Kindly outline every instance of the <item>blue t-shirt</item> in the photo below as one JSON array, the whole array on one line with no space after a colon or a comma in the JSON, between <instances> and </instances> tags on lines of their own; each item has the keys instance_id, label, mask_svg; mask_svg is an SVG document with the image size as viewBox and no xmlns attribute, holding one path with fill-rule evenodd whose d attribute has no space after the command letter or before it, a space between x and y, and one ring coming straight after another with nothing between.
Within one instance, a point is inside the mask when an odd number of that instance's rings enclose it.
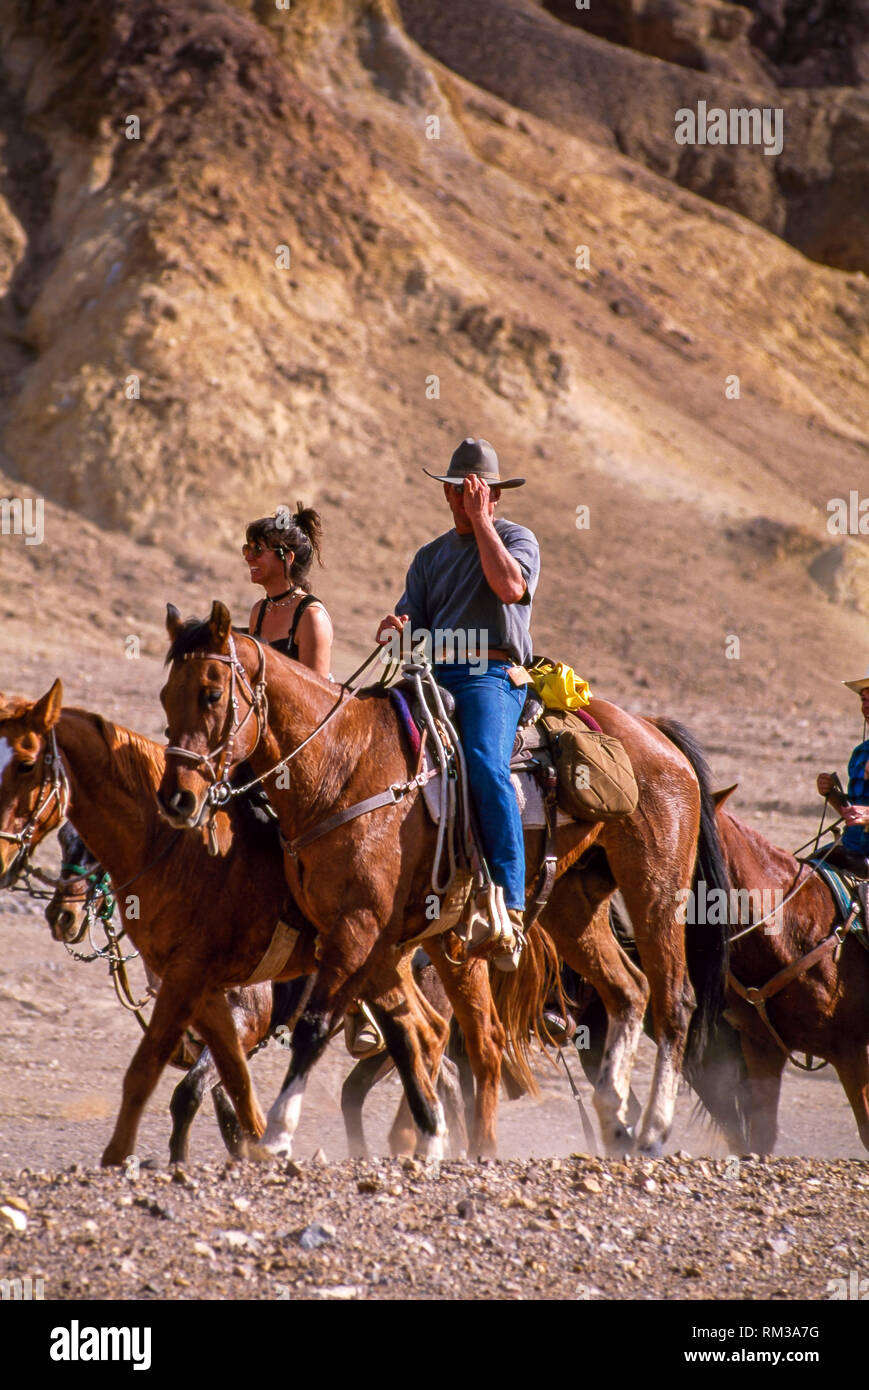
<instances>
[{"instance_id":1,"label":"blue t-shirt","mask_svg":"<svg viewBox=\"0 0 869 1390\"><path fill-rule=\"evenodd\" d=\"M505 604L495 594L485 577L474 533L463 535L453 528L418 550L407 573L405 591L395 609L396 614L409 614L411 630L428 633L435 662L462 660L462 641L466 641L468 651L496 648L507 650L519 665L532 660L530 629L532 602L540 571L539 542L530 530L500 517L494 523L497 534L520 569L527 585L525 595L515 604ZM451 642L449 634L456 634L459 640Z\"/></svg>"},{"instance_id":2,"label":"blue t-shirt","mask_svg":"<svg viewBox=\"0 0 869 1390\"><path fill-rule=\"evenodd\" d=\"M869 805L869 738L853 750L848 766L848 785L847 800L853 804L863 806ZM869 825L855 825L847 827L842 836L841 843L845 849L863 856L869 856Z\"/></svg>"}]
</instances>

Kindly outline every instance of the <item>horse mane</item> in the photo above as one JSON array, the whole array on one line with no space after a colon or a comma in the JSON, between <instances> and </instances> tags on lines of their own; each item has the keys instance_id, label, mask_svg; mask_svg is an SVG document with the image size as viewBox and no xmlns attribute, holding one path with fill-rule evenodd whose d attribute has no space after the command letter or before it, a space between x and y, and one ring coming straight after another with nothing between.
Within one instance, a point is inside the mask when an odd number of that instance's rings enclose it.
<instances>
[{"instance_id":1,"label":"horse mane","mask_svg":"<svg viewBox=\"0 0 869 1390\"><path fill-rule=\"evenodd\" d=\"M176 660L203 647L207 650L213 645L213 638L208 620L193 618L185 621L177 632L167 652L165 663L167 665ZM232 633L241 631L233 626Z\"/></svg>"},{"instance_id":2,"label":"horse mane","mask_svg":"<svg viewBox=\"0 0 869 1390\"><path fill-rule=\"evenodd\" d=\"M787 848L777 845L764 834L760 829L741 819L723 806L717 813L720 822L733 827L735 831L755 852L762 850L771 855L784 867L800 863Z\"/></svg>"},{"instance_id":3,"label":"horse mane","mask_svg":"<svg viewBox=\"0 0 869 1390\"><path fill-rule=\"evenodd\" d=\"M144 796L151 799L163 774L160 746L146 736L128 728L114 723L98 713L74 707L65 707L64 713L82 719L99 733L112 760L112 771L126 791L135 797Z\"/></svg>"},{"instance_id":4,"label":"horse mane","mask_svg":"<svg viewBox=\"0 0 869 1390\"><path fill-rule=\"evenodd\" d=\"M23 696L12 694L4 694L0 691L0 719L10 719L23 717L33 705L33 701Z\"/></svg>"}]
</instances>

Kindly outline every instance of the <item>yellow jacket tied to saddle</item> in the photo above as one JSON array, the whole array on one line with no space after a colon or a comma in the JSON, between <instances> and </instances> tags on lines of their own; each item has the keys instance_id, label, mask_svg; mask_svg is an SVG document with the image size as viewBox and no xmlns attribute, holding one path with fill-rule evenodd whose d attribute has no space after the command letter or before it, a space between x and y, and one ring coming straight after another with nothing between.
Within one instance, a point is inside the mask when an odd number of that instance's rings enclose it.
<instances>
[{"instance_id":1,"label":"yellow jacket tied to saddle","mask_svg":"<svg viewBox=\"0 0 869 1390\"><path fill-rule=\"evenodd\" d=\"M571 711L587 706L591 697L590 687L586 681L578 677L572 668L561 662L556 663L544 658L538 658L528 668L533 686L543 703L547 708Z\"/></svg>"}]
</instances>

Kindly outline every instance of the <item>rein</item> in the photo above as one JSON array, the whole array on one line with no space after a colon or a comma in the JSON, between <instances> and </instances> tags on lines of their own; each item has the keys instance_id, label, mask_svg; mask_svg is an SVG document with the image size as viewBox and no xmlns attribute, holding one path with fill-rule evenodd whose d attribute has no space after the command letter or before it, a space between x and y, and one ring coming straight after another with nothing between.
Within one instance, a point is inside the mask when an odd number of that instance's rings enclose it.
<instances>
[{"instance_id":1,"label":"rein","mask_svg":"<svg viewBox=\"0 0 869 1390\"><path fill-rule=\"evenodd\" d=\"M727 982L743 1000L754 1007L769 1033L787 1059L798 1069L815 1073L830 1064L825 1059L816 1065L807 1053L805 1062L801 1062L790 1050L773 1025L768 1015L766 1001L803 974L832 951L838 953L854 923L858 909L855 905L845 922L838 924L827 938L796 960L784 967L761 987L744 986L728 967ZM818 876L818 867L813 864L808 873L802 878L777 907L744 930L730 938L730 944L743 938L774 916L814 877ZM837 829L841 822L841 816L824 831L826 808L825 800L817 834L798 848L803 849L813 843L816 849L823 833L833 833L836 839L818 858L824 861L836 846L840 833Z\"/></svg>"},{"instance_id":2,"label":"rein","mask_svg":"<svg viewBox=\"0 0 869 1390\"><path fill-rule=\"evenodd\" d=\"M813 865L803 879L799 877L802 869L798 870L796 886L791 889L781 903L764 916L730 938L730 945L748 935L775 916L786 905L814 878L818 876L818 868ZM818 831L814 837L799 847L800 850L813 843L816 847L823 831L823 811L822 818ZM838 834L833 843L821 854L816 857L824 861L836 846L838 839ZM842 820L841 816L828 827L825 833L835 833Z\"/></svg>"}]
</instances>

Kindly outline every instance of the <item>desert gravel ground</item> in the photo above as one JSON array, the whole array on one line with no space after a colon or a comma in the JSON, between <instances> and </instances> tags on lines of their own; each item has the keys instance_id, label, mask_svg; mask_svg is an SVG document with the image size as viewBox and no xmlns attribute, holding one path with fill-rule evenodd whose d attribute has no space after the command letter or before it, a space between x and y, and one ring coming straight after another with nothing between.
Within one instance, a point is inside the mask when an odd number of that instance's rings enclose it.
<instances>
[{"instance_id":1,"label":"desert gravel ground","mask_svg":"<svg viewBox=\"0 0 869 1390\"><path fill-rule=\"evenodd\" d=\"M26 1170L2 1182L3 1205L24 1229L3 1236L2 1259L7 1277L43 1278L45 1298L140 1299L499 1299L727 1299L830 1300L837 1280L869 1267L865 1215L869 1198L869 1164L857 1161L693 1159L678 1153L657 1161L603 1161L583 1156L515 1161L421 1163L413 1159L284 1162L272 1169L227 1162L124 1173L70 1166L65 1172Z\"/></svg>"}]
</instances>

